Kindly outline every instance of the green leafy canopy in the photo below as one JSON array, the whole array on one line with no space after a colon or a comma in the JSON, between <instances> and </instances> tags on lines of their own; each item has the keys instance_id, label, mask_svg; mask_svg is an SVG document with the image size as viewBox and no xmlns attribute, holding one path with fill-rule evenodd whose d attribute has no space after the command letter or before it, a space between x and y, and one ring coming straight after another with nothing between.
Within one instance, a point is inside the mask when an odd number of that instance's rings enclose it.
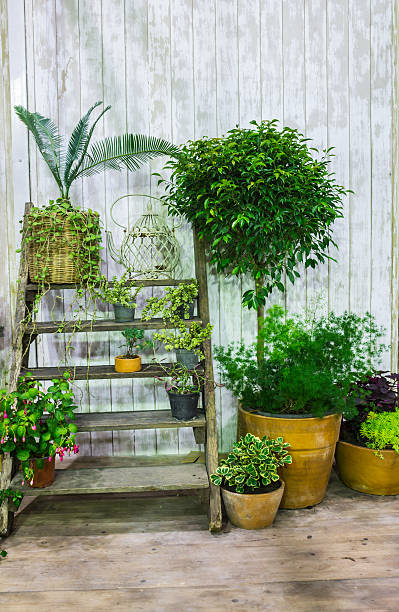
<instances>
[{"instance_id":1,"label":"green leafy canopy","mask_svg":"<svg viewBox=\"0 0 399 612\"><path fill-rule=\"evenodd\" d=\"M237 275L249 273L255 282L255 289L244 292L243 303L250 308L258 308L275 287L284 292L284 275L293 283L299 274L296 268L299 261L312 268L329 258L328 248L335 244L332 238L332 225L337 218L342 217L342 199L348 191L336 184L329 168L331 149L326 150L318 157L318 151L308 146L307 140L296 130L286 127L279 131L274 121L252 122L252 129L234 128L221 138L205 138L189 142L180 148L179 155L169 161L165 167L172 171L170 182L161 179L167 192L164 198L171 214L182 215L197 228L199 236L207 240L212 262L218 271Z\"/></svg>"},{"instance_id":2,"label":"green leafy canopy","mask_svg":"<svg viewBox=\"0 0 399 612\"><path fill-rule=\"evenodd\" d=\"M52 120L43 116L36 112L33 113L21 106L15 106L15 112L33 136L40 152L55 180L60 190L61 198L68 199L70 187L74 181L80 177L89 176L111 169L121 171L124 167L131 171L137 170L145 163L158 156L165 155L171 156L177 154L177 148L165 140L151 136L136 134L127 134L111 137L92 143L91 140L96 127L100 120L111 107L107 106L99 113L90 126L92 112L103 103L98 100L79 121L72 133L66 149L64 136L60 135L57 127Z\"/></svg>"}]
</instances>

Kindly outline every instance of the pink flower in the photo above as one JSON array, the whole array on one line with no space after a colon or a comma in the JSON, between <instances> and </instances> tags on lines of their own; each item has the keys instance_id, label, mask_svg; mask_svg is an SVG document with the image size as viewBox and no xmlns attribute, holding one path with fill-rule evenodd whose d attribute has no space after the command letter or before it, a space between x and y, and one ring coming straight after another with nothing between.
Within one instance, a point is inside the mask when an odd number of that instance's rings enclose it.
<instances>
[{"instance_id":1,"label":"pink flower","mask_svg":"<svg viewBox=\"0 0 399 612\"><path fill-rule=\"evenodd\" d=\"M33 484L33 478L30 482L31 487Z\"/></svg>"},{"instance_id":2,"label":"pink flower","mask_svg":"<svg viewBox=\"0 0 399 612\"><path fill-rule=\"evenodd\" d=\"M50 455L48 458L49 463L50 461L51 463L52 458Z\"/></svg>"},{"instance_id":3,"label":"pink flower","mask_svg":"<svg viewBox=\"0 0 399 612\"><path fill-rule=\"evenodd\" d=\"M24 486L25 482L23 479L21 485Z\"/></svg>"},{"instance_id":4,"label":"pink flower","mask_svg":"<svg viewBox=\"0 0 399 612\"><path fill-rule=\"evenodd\" d=\"M32 430L34 430L34 432L37 428L35 424L33 425L32 426Z\"/></svg>"},{"instance_id":5,"label":"pink flower","mask_svg":"<svg viewBox=\"0 0 399 612\"><path fill-rule=\"evenodd\" d=\"M14 442L17 442L17 439L15 435L14 438Z\"/></svg>"},{"instance_id":6,"label":"pink flower","mask_svg":"<svg viewBox=\"0 0 399 612\"><path fill-rule=\"evenodd\" d=\"M22 441L25 442L25 436L23 436Z\"/></svg>"},{"instance_id":7,"label":"pink flower","mask_svg":"<svg viewBox=\"0 0 399 612\"><path fill-rule=\"evenodd\" d=\"M4 411L4 419L7 419L7 413L8 412Z\"/></svg>"},{"instance_id":8,"label":"pink flower","mask_svg":"<svg viewBox=\"0 0 399 612\"><path fill-rule=\"evenodd\" d=\"M4 439L2 437L1 442L2 445L4 443Z\"/></svg>"}]
</instances>

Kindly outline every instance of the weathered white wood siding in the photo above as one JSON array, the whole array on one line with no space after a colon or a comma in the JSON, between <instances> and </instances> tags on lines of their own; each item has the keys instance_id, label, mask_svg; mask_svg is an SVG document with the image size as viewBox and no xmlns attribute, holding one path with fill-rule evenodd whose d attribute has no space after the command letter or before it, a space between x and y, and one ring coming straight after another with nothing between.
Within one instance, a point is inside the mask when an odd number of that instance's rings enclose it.
<instances>
[{"instance_id":1,"label":"weathered white wood siding","mask_svg":"<svg viewBox=\"0 0 399 612\"><path fill-rule=\"evenodd\" d=\"M220 135L237 124L247 126L251 119L276 118L313 138L316 147L336 146L333 167L340 182L355 192L345 202L345 218L336 223L335 237L339 245L338 262L304 272L294 287L288 286L286 296L276 293L270 302L280 302L293 311L305 309L321 294L325 307L340 313L346 308L361 313L370 310L387 329L386 342L392 344L383 366L397 368L398 310L398 131L397 52L397 6L395 0L14 0L0 0L2 71L0 75L0 206L4 237L0 242L1 272L1 323L9 330L11 298L15 289L15 244L24 203L27 199L43 204L57 195L51 178L24 129L10 111L10 104L23 104L57 120L63 130L68 133L81 115L98 98L113 106L97 133L116 134L126 130L153 134L179 143L206 135ZM255 315L242 310L240 296L249 281L209 276L211 318L215 327L213 342L217 344L241 339L252 341L255 331ZM152 383L94 381L80 384L83 411L162 408L168 405L162 388ZM113 454L184 452L193 446L192 432L141 432L87 435L81 440L85 454ZM158 189L148 167L135 174L109 174L88 179L76 185L71 196L78 203L98 209L110 229L109 208L116 197L129 192L158 194ZM75 336L72 362L83 363L89 349L92 363L111 362L121 340L116 334ZM219 434L222 449L227 449L234 438L236 403L225 389L217 390ZM65 337L46 339L37 345L35 359L41 364L63 360ZM42 317L66 313L72 297L65 291L61 300L43 302ZM179 230L186 276L193 274L190 229ZM143 210L145 199L130 199L122 208L127 224ZM117 269L104 250L104 268L111 276ZM151 168L159 171L163 162L157 161ZM9 340L8 330L3 349Z\"/></svg>"}]
</instances>

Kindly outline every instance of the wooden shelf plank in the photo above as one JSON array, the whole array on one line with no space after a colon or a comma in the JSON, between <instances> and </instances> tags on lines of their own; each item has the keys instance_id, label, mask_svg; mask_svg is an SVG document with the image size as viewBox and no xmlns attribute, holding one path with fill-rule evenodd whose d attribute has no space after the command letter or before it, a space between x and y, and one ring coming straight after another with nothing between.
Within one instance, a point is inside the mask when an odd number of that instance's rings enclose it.
<instances>
[{"instance_id":1,"label":"wooden shelf plank","mask_svg":"<svg viewBox=\"0 0 399 612\"><path fill-rule=\"evenodd\" d=\"M133 284L136 286L140 285L145 287L160 286L176 286L182 284L188 284L194 281L191 279L184 279L180 280L172 279L160 279L154 280L134 279L134 281L132 282L127 281L126 285ZM73 283L69 283L55 284L51 283L45 287L52 290L63 289L75 289L82 286L79 284ZM26 292L33 292L38 291L38 284L29 282L26 286Z\"/></svg>"},{"instance_id":2,"label":"wooden shelf plank","mask_svg":"<svg viewBox=\"0 0 399 612\"><path fill-rule=\"evenodd\" d=\"M29 375L27 379L48 380L62 376L64 372L70 372L72 380L100 379L119 379L142 378L163 378L166 376L163 368L169 368L175 364L165 363L162 368L159 364L147 363L143 363L142 368L139 372L127 373L122 373L116 372L113 365L72 366L68 367L64 366L56 367L21 368L21 375ZM203 374L204 370L202 363L195 368L197 372Z\"/></svg>"},{"instance_id":3,"label":"wooden shelf plank","mask_svg":"<svg viewBox=\"0 0 399 612\"><path fill-rule=\"evenodd\" d=\"M170 428L199 427L204 427L206 423L205 416L202 414L195 418L187 421L181 421L174 418L169 410L149 410L147 411L108 412L87 414L80 413L75 415L79 432L88 432L109 431L124 430L147 429Z\"/></svg>"},{"instance_id":4,"label":"wooden shelf plank","mask_svg":"<svg viewBox=\"0 0 399 612\"><path fill-rule=\"evenodd\" d=\"M26 334L44 334L57 332L62 324L62 332L84 332L121 331L128 327L143 329L163 329L176 327L174 324L166 323L160 318L154 318L144 322L140 319L128 322L118 322L113 319L99 320L90 320L80 321L78 327L76 323L72 321L64 322L59 321L37 322L33 322L26 325ZM186 326L189 326L193 321L202 324L200 317L195 317L185 320Z\"/></svg>"},{"instance_id":5,"label":"wooden shelf plank","mask_svg":"<svg viewBox=\"0 0 399 612\"><path fill-rule=\"evenodd\" d=\"M18 472L11 484L11 488L21 490L23 494L32 496L43 495L91 494L106 493L120 493L154 491L172 491L206 489L210 486L205 465L196 463L194 464L168 465L144 467L97 468L85 469L71 469L57 470L54 482L51 486L43 489L34 489L26 485L22 486L22 472Z\"/></svg>"}]
</instances>

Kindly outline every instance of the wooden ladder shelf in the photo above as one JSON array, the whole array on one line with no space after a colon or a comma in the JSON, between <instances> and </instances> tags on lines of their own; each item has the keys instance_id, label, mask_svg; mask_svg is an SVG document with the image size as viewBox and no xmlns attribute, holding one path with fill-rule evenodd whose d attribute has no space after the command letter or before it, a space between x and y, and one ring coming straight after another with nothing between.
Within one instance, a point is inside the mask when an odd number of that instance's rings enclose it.
<instances>
[{"instance_id":1,"label":"wooden ladder shelf","mask_svg":"<svg viewBox=\"0 0 399 612\"><path fill-rule=\"evenodd\" d=\"M174 492L207 492L209 496L209 527L211 531L220 531L222 520L220 490L210 482L209 475L216 470L218 463L217 431L212 359L211 340L207 339L203 344L204 359L196 368L206 376L202 391L202 413L197 417L188 421L179 421L173 418L169 410L160 410L121 412L106 412L76 415L79 432L83 432L192 427L197 441L205 442L205 465L194 463L164 464L154 467L139 466L57 470L55 482L45 489L31 489L28 485L21 486L22 474L16 470L15 460L7 453L1 458L0 489L10 488L19 489L26 495L56 495L101 493ZM9 385L9 392L16 390L19 377L28 373L32 379L47 380L60 376L64 370L70 371L74 380L160 377L165 373L158 364L144 364L140 372L122 374L115 372L112 365L28 368L30 345L39 334L56 333L60 325L56 322L33 322L26 325L25 319L31 308L38 289L37 285L29 282L26 252L22 244L12 357ZM209 322L209 311L205 254L203 245L194 232L195 271L198 284L198 316L193 319L205 325ZM120 331L129 325L144 329L158 329L166 327L162 319L152 319L147 322L139 320L129 323L120 323L113 320L83 321L76 332ZM5 500L0 509L0 535L8 535L12 529L13 513ZM144 281L145 286L173 286L191 281L166 280ZM61 285L50 285L53 289L76 287L69 284ZM25 222L32 203L27 203L25 207ZM73 327L72 323L62 331Z\"/></svg>"}]
</instances>

